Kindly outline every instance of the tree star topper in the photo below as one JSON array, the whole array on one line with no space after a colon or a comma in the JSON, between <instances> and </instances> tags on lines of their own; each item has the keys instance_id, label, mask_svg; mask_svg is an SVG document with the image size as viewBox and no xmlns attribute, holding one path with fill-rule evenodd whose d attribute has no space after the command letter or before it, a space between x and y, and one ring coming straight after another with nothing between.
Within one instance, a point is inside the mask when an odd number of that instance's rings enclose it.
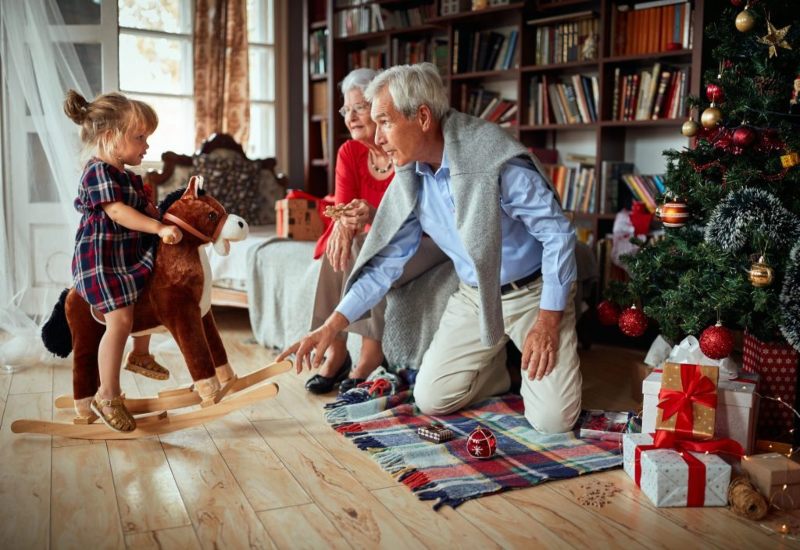
<instances>
[{"instance_id":1,"label":"tree star topper","mask_svg":"<svg viewBox=\"0 0 800 550\"><path fill-rule=\"evenodd\" d=\"M769 46L769 58L778 55L777 47L781 47L789 50L793 49L785 39L785 38L791 26L790 24L780 29L776 29L769 19L767 21L768 31L767 35L758 39L759 42Z\"/></svg>"}]
</instances>

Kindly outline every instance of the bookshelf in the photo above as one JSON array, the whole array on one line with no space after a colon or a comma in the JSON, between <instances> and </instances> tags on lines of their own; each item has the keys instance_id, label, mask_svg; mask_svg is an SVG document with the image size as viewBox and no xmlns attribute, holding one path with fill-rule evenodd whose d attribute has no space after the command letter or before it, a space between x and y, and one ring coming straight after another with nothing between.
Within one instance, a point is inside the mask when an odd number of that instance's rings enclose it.
<instances>
[{"instance_id":1,"label":"bookshelf","mask_svg":"<svg viewBox=\"0 0 800 550\"><path fill-rule=\"evenodd\" d=\"M558 165L571 155L585 160L572 166L594 170L596 181L586 197L576 201L585 210L572 213L580 237L596 240L611 232L615 212L601 211L601 173L605 162L633 162L638 154L655 163L661 149L690 145L679 132L687 113L680 109L680 97L700 94L703 57L703 32L707 12L705 6L722 0L692 0L670 8L663 2L628 0L562 0L490 1L483 10L470 11L471 2L459 0L305 0L306 65L305 126L306 190L320 196L333 191L336 150L349 136L338 111L341 101L338 84L355 64L366 63L376 68L420 59L437 63L455 109L483 111L530 148L558 153ZM650 107L639 104L640 111L624 109L614 102L614 91L628 75L630 83L650 72ZM562 83L564 88L552 88L569 106L572 93L575 109L556 118L554 105L545 105L551 116L546 120L529 120L530 103L539 101L534 91ZM324 32L325 61L320 69L316 57L319 46L309 43ZM663 88L660 104L672 117L653 116L659 88ZM466 10L442 16L443 3ZM493 99L507 114L486 111ZM584 36L596 29L596 40L587 46ZM681 12L685 4L691 11L691 19ZM510 54L506 51L513 40L516 44ZM513 114L508 114L509 102L514 104ZM593 90L598 97L590 104Z\"/></svg>"}]
</instances>

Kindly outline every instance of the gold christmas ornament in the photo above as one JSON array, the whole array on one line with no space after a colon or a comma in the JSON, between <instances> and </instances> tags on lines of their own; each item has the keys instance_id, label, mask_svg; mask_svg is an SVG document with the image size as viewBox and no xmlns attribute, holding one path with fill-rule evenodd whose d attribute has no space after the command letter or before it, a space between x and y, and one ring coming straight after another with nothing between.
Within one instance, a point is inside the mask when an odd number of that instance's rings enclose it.
<instances>
[{"instance_id":1,"label":"gold christmas ornament","mask_svg":"<svg viewBox=\"0 0 800 550\"><path fill-rule=\"evenodd\" d=\"M693 137L699 132L699 127L698 123L691 119L689 119L683 123L681 130L682 134L687 137Z\"/></svg>"},{"instance_id":2,"label":"gold christmas ornament","mask_svg":"<svg viewBox=\"0 0 800 550\"><path fill-rule=\"evenodd\" d=\"M749 32L754 27L755 21L753 14L746 8L738 14L735 20L735 25L737 29L741 32Z\"/></svg>"},{"instance_id":3,"label":"gold christmas ornament","mask_svg":"<svg viewBox=\"0 0 800 550\"><path fill-rule=\"evenodd\" d=\"M773 280L773 269L767 264L764 256L763 255L759 257L758 261L752 264L748 273L749 279L753 286L761 288L769 286Z\"/></svg>"},{"instance_id":4,"label":"gold christmas ornament","mask_svg":"<svg viewBox=\"0 0 800 550\"><path fill-rule=\"evenodd\" d=\"M685 226L691 216L687 204L677 199L676 200L663 204L660 208L659 216L665 228L679 228Z\"/></svg>"},{"instance_id":5,"label":"gold christmas ornament","mask_svg":"<svg viewBox=\"0 0 800 550\"><path fill-rule=\"evenodd\" d=\"M777 30L767 18L768 34L758 39L758 42L769 46L769 58L773 57L777 57L778 53L777 48L780 47L789 50L793 49L785 39L785 38L791 26L791 24Z\"/></svg>"},{"instance_id":6,"label":"gold christmas ornament","mask_svg":"<svg viewBox=\"0 0 800 550\"><path fill-rule=\"evenodd\" d=\"M800 155L795 152L790 152L780 157L782 166L785 168L790 168L800 164Z\"/></svg>"},{"instance_id":7,"label":"gold christmas ornament","mask_svg":"<svg viewBox=\"0 0 800 550\"><path fill-rule=\"evenodd\" d=\"M701 116L701 122L704 128L712 128L718 125L722 117L722 113L720 109L716 107L713 102L710 107L704 110Z\"/></svg>"}]
</instances>

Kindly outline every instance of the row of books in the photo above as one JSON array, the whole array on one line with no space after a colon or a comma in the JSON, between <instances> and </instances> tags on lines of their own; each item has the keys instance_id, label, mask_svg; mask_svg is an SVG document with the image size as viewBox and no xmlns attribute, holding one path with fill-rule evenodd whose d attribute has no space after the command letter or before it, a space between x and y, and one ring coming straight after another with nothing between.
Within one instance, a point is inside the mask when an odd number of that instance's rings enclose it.
<instances>
[{"instance_id":1,"label":"row of books","mask_svg":"<svg viewBox=\"0 0 800 550\"><path fill-rule=\"evenodd\" d=\"M460 111L496 123L502 127L509 127L516 123L517 105L516 100L505 98L498 92L479 87L471 88L466 84L461 85L461 100Z\"/></svg>"},{"instance_id":2,"label":"row of books","mask_svg":"<svg viewBox=\"0 0 800 550\"><path fill-rule=\"evenodd\" d=\"M612 104L612 120L626 120L673 119L685 114L688 80L688 68L679 68L663 66L659 63L655 63L652 70L643 70L629 74L623 74L618 66L614 72L614 88Z\"/></svg>"},{"instance_id":3,"label":"row of books","mask_svg":"<svg viewBox=\"0 0 800 550\"><path fill-rule=\"evenodd\" d=\"M629 162L619 161L603 161L601 165L600 182L600 214L614 213L624 208L630 208L632 200L637 200L645 204L650 212L655 212L658 197L664 194L665 190L664 179L662 175L644 175L636 174L634 164Z\"/></svg>"},{"instance_id":4,"label":"row of books","mask_svg":"<svg viewBox=\"0 0 800 550\"><path fill-rule=\"evenodd\" d=\"M584 12L580 14L583 18L576 21L563 22L555 25L543 25L553 18L530 20L528 24L537 25L535 37L535 65L545 65L563 63L575 61L590 61L596 59L598 54L598 45L599 19L592 16L591 12ZM587 13L590 17L586 17Z\"/></svg>"},{"instance_id":5,"label":"row of books","mask_svg":"<svg viewBox=\"0 0 800 550\"><path fill-rule=\"evenodd\" d=\"M452 74L498 70L506 70L515 66L515 53L517 48L518 30L512 30L504 32L494 31L475 32L463 29L454 29L453 34Z\"/></svg>"},{"instance_id":6,"label":"row of books","mask_svg":"<svg viewBox=\"0 0 800 550\"><path fill-rule=\"evenodd\" d=\"M665 192L663 177L659 175L642 175L630 173L626 173L622 175L622 179L633 195L635 199L645 204L649 212L654 213L657 206L657 198Z\"/></svg>"},{"instance_id":7,"label":"row of books","mask_svg":"<svg viewBox=\"0 0 800 550\"><path fill-rule=\"evenodd\" d=\"M595 165L580 164L576 167L570 167L563 165L545 165L544 167L558 194L561 199L561 206L566 210L575 212L594 213L595 209Z\"/></svg>"},{"instance_id":8,"label":"row of books","mask_svg":"<svg viewBox=\"0 0 800 550\"><path fill-rule=\"evenodd\" d=\"M690 2L682 0L658 0L634 5L632 10L628 5L618 5L612 15L610 36L613 37L613 55L631 55L660 52L679 49L688 49L692 47L693 34L692 29L692 18L693 14Z\"/></svg>"},{"instance_id":9,"label":"row of books","mask_svg":"<svg viewBox=\"0 0 800 550\"><path fill-rule=\"evenodd\" d=\"M319 29L309 34L309 53L308 57L311 75L324 74L327 72L327 47L328 29Z\"/></svg>"},{"instance_id":10,"label":"row of books","mask_svg":"<svg viewBox=\"0 0 800 550\"><path fill-rule=\"evenodd\" d=\"M449 48L449 43L446 37L433 37L412 41L393 38L391 43L392 53L392 58L399 64L413 64L428 61L432 62L443 76L447 71Z\"/></svg>"},{"instance_id":11,"label":"row of books","mask_svg":"<svg viewBox=\"0 0 800 550\"><path fill-rule=\"evenodd\" d=\"M566 124L577 124L595 122L599 119L599 85L597 76L575 74L570 77L564 77L564 81L554 80L546 75L532 77L529 88L528 107L528 121L529 125Z\"/></svg>"},{"instance_id":12,"label":"row of books","mask_svg":"<svg viewBox=\"0 0 800 550\"><path fill-rule=\"evenodd\" d=\"M346 37L360 34L420 26L436 15L435 8L432 4L424 5L403 10L388 10L377 4L370 4L364 7L356 7L339 11L334 13L335 37Z\"/></svg>"},{"instance_id":13,"label":"row of books","mask_svg":"<svg viewBox=\"0 0 800 550\"><path fill-rule=\"evenodd\" d=\"M370 48L349 52L347 54L347 60L348 72L358 68L368 68L376 70L382 69L387 67L385 48Z\"/></svg>"}]
</instances>

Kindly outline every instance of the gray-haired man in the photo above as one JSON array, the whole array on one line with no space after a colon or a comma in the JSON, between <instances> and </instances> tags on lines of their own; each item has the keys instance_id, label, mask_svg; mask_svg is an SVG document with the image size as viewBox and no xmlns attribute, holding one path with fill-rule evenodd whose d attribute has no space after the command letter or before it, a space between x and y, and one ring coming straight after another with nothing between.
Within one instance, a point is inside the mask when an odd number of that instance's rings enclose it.
<instances>
[{"instance_id":1,"label":"gray-haired man","mask_svg":"<svg viewBox=\"0 0 800 550\"><path fill-rule=\"evenodd\" d=\"M527 419L539 432L554 433L570 430L580 411L581 387L573 296L575 289L574 231L562 212L551 186L542 175L536 157L496 125L449 109L444 87L433 64L396 66L376 76L365 93L372 106L371 116L377 124L376 142L393 158L397 173L376 215L374 223L347 285L348 291L326 323L283 352L281 358L296 352L298 372L306 365L317 367L335 334L360 317L384 296L418 247L423 231L452 259L461 282L448 304L418 373L414 393L417 405L424 414L443 415L509 389L510 381L504 362L504 346L510 337L522 351L524 375L521 390Z\"/></svg>"}]
</instances>

